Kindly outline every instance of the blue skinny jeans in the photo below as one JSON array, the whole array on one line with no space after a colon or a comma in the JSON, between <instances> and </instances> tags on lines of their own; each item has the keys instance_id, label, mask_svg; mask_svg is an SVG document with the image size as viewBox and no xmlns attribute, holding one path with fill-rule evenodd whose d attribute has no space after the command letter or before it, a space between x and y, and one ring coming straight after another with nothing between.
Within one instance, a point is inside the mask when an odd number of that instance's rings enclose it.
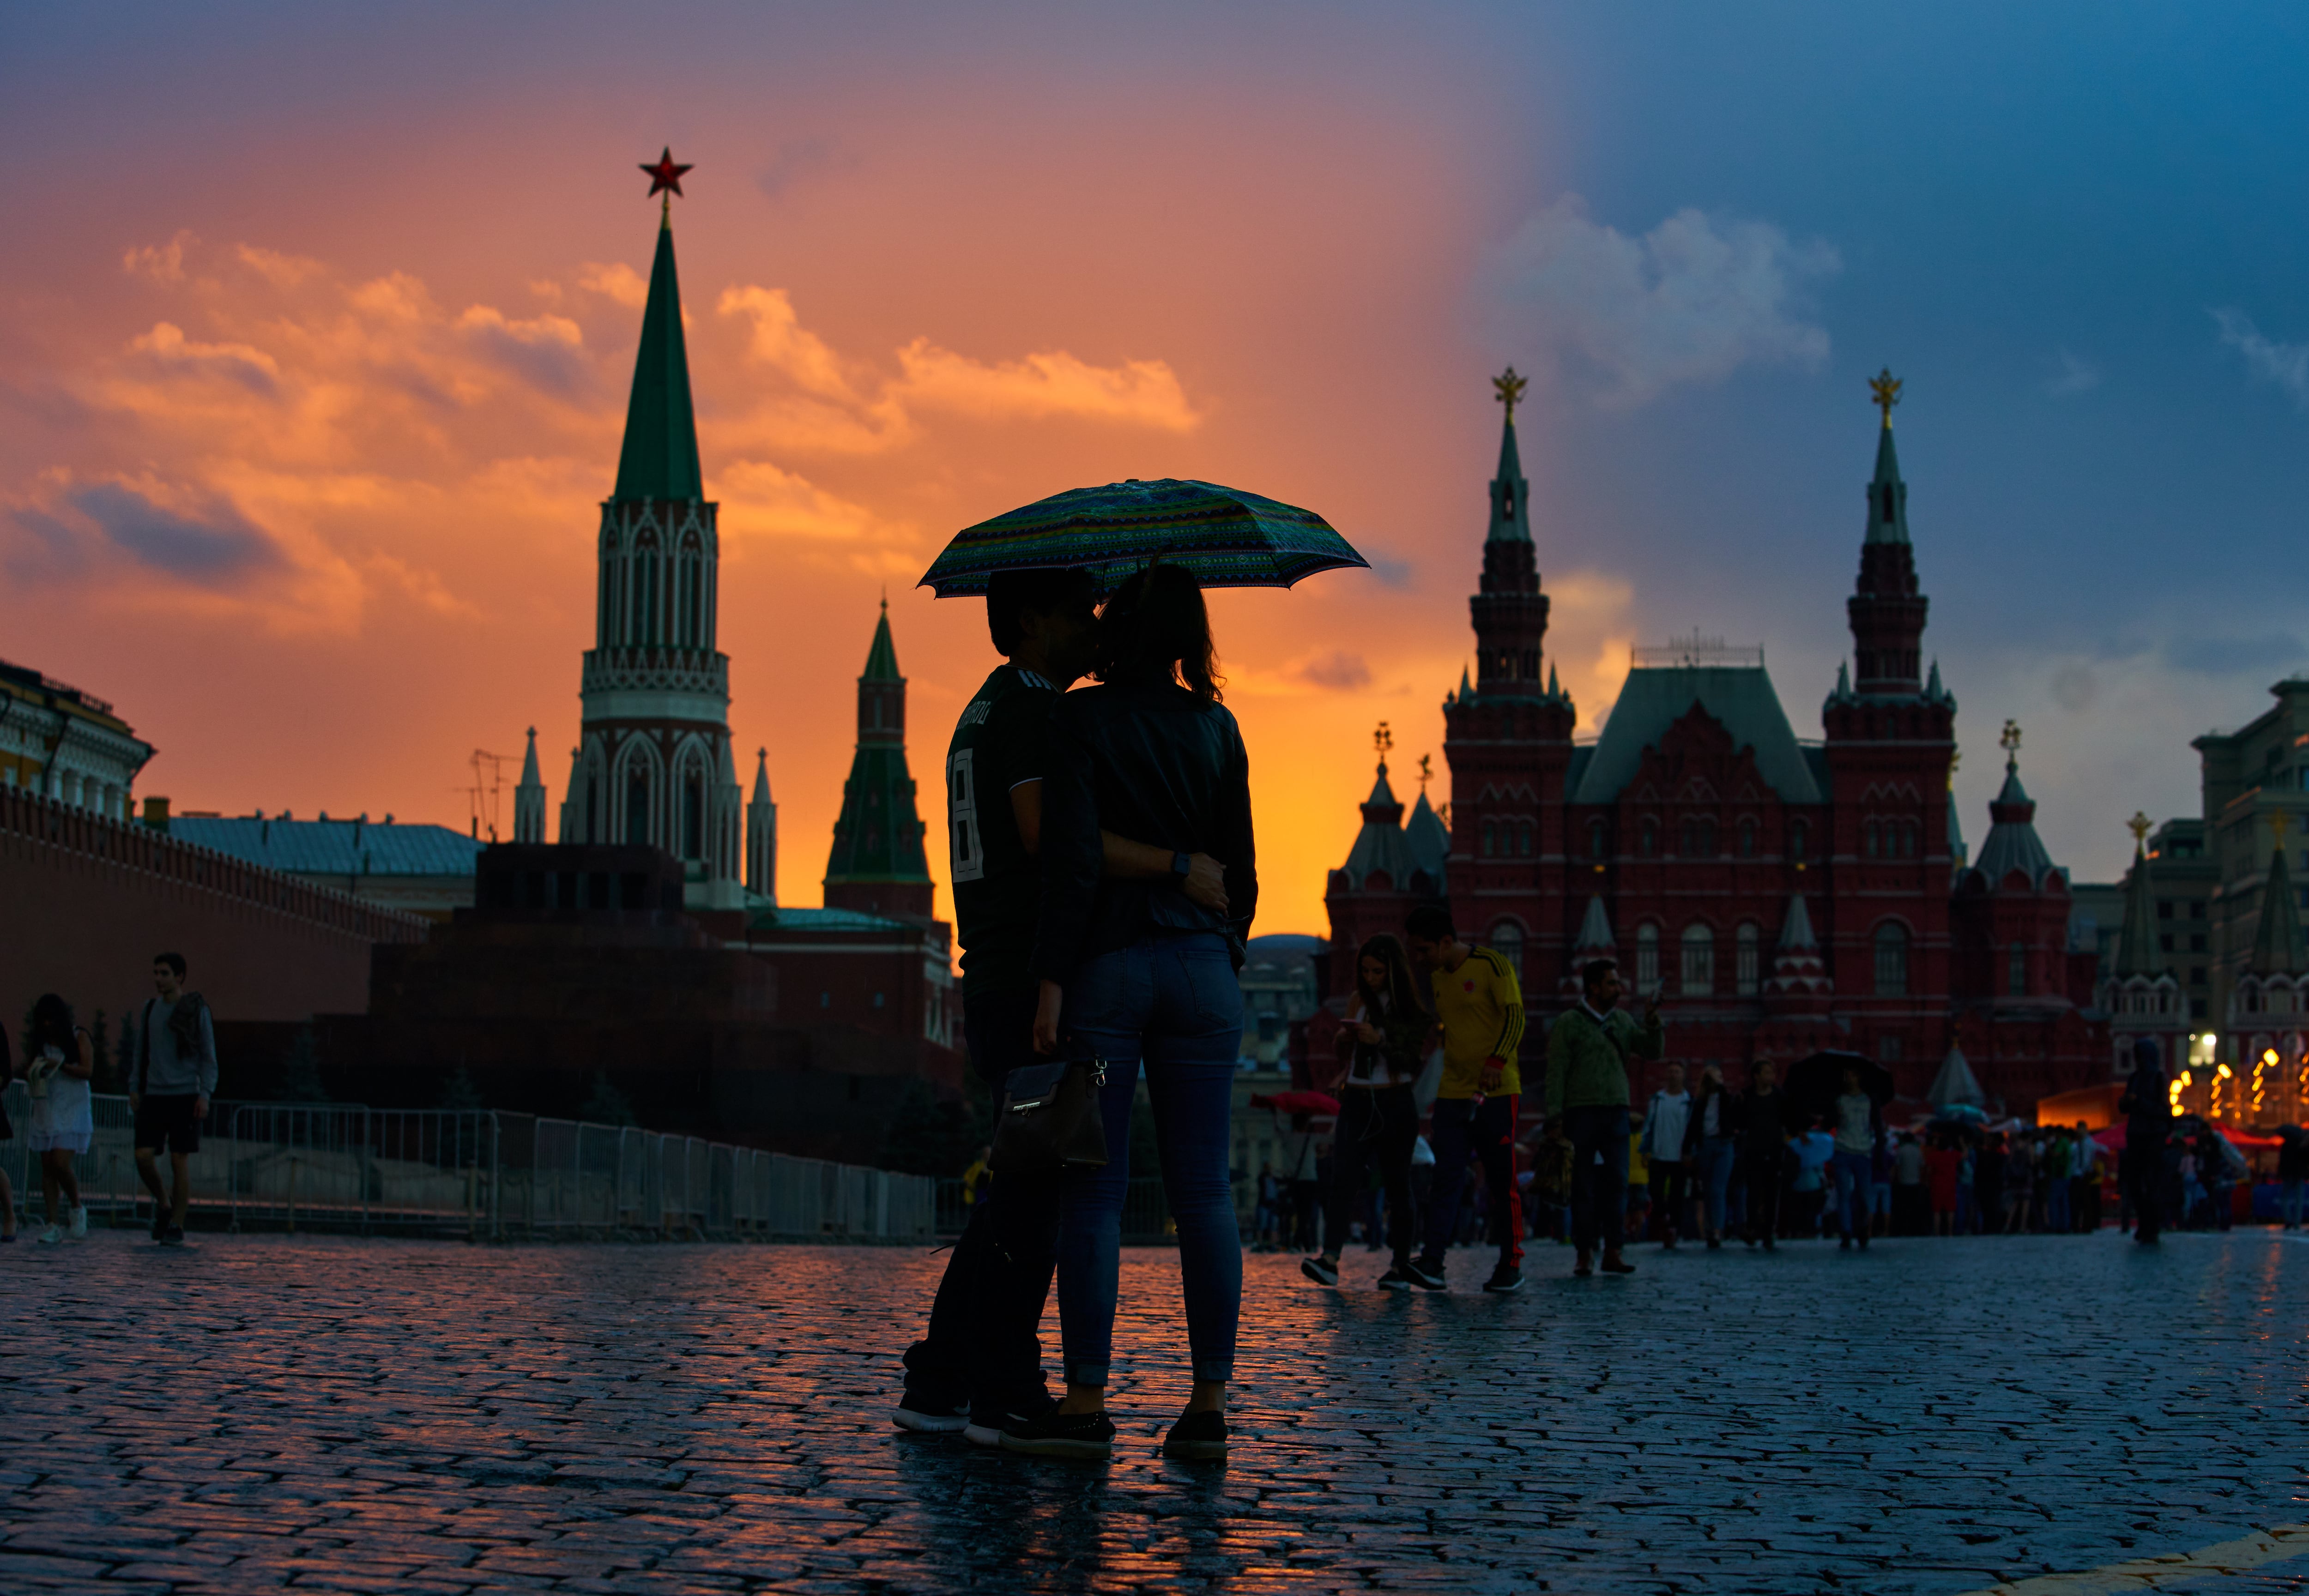
<instances>
[{"instance_id":1,"label":"blue skinny jeans","mask_svg":"<svg viewBox=\"0 0 2309 1596\"><path fill-rule=\"evenodd\" d=\"M1872 1203L1872 1161L1869 1153L1838 1151L1832 1155L1831 1165L1842 1231L1846 1238L1863 1237L1869 1232Z\"/></svg>"},{"instance_id":2,"label":"blue skinny jeans","mask_svg":"<svg viewBox=\"0 0 2309 1596\"><path fill-rule=\"evenodd\" d=\"M1101 1103L1109 1160L1102 1169L1067 1176L1058 1255L1058 1283L1065 1378L1071 1385L1106 1385L1118 1302L1120 1223L1128 1180L1130 1119L1140 1063L1145 1065L1167 1203L1177 1231L1192 1378L1201 1382L1231 1379L1241 1297L1241 1254L1229 1167L1233 1080L1241 1032L1242 1000L1226 942L1215 932L1152 936L1084 961L1064 995L1062 1050L1073 1057L1093 1052L1108 1063Z\"/></svg>"}]
</instances>

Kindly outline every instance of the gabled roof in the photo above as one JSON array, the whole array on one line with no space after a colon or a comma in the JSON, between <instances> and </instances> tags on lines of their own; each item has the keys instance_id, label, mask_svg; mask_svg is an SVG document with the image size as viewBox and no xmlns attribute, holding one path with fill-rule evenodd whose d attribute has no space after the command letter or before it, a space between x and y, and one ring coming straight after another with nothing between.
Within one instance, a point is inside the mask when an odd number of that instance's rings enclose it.
<instances>
[{"instance_id":1,"label":"gabled roof","mask_svg":"<svg viewBox=\"0 0 2309 1596\"><path fill-rule=\"evenodd\" d=\"M614 497L618 500L656 499L696 500L704 496L670 221L660 230L647 296Z\"/></svg>"},{"instance_id":2,"label":"gabled roof","mask_svg":"<svg viewBox=\"0 0 2309 1596\"><path fill-rule=\"evenodd\" d=\"M1725 728L1736 747L1751 748L1761 778L1787 803L1818 804L1822 793L1804 749L1798 743L1766 670L1760 666L1675 666L1631 669L1571 798L1581 804L1605 804L1616 800L1639 771L1646 748L1658 746L1668 729L1697 703Z\"/></svg>"},{"instance_id":3,"label":"gabled roof","mask_svg":"<svg viewBox=\"0 0 2309 1596\"><path fill-rule=\"evenodd\" d=\"M485 843L445 826L345 820L294 820L253 816L212 817L176 815L169 820L169 834L175 839L285 874L396 876L471 876Z\"/></svg>"}]
</instances>

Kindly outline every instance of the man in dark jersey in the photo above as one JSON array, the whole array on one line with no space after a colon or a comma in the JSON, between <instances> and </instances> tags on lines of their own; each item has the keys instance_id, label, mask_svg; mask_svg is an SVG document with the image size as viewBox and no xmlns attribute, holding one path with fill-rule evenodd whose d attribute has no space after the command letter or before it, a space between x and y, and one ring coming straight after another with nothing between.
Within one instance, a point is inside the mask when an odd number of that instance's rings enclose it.
<instances>
[{"instance_id":1,"label":"man in dark jersey","mask_svg":"<svg viewBox=\"0 0 2309 1596\"><path fill-rule=\"evenodd\" d=\"M973 1067L999 1102L1010 1070L1037 1060L1031 1040L1040 986L1028 966L1040 910L1041 793L1048 716L1061 692L1089 668L1093 656L1095 590L1087 574L1074 569L999 573L988 590L989 632L1007 661L991 673L960 716L947 756L951 874L962 957L965 1042ZM1054 1266L1059 1183L998 1172L979 1193L939 1284L925 1336L905 1353L906 1393L894 1417L899 1428L932 1434L964 1430L973 1442L997 1446L1005 1421L1039 1416L1052 1404L1042 1375L1038 1330ZM1146 877L1177 875L1189 896L1224 908L1224 870L1207 855L1181 856L1109 834L1103 838L1107 874Z\"/></svg>"}]
</instances>

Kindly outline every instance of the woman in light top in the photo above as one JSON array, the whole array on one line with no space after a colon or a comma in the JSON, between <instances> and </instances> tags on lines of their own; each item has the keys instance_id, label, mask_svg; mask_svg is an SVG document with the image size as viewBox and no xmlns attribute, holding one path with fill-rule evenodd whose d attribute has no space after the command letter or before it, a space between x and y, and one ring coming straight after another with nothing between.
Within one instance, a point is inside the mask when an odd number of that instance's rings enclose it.
<instances>
[{"instance_id":1,"label":"woman in light top","mask_svg":"<svg viewBox=\"0 0 2309 1596\"><path fill-rule=\"evenodd\" d=\"M75 1156L89 1150L92 1137L93 1042L88 1031L74 1024L72 1010L61 996L50 992L39 997L31 1014L26 1074L32 1106L30 1147L39 1153L47 1226L36 1238L43 1246L86 1238L86 1216L74 1165Z\"/></svg>"},{"instance_id":2,"label":"woman in light top","mask_svg":"<svg viewBox=\"0 0 2309 1596\"><path fill-rule=\"evenodd\" d=\"M1407 1272L1417 1232L1410 1173L1420 1117L1413 1092L1435 1031L1436 1019L1423 1005L1403 945L1394 936L1382 934L1367 940L1359 953L1357 986L1339 1040L1348 1057L1334 1144L1328 1210L1321 1255L1302 1261L1302 1273L1323 1285L1335 1285L1353 1203L1365 1187L1367 1169L1375 1165L1384 1184L1393 1264L1376 1282L1383 1290L1409 1290L1413 1283Z\"/></svg>"}]
</instances>

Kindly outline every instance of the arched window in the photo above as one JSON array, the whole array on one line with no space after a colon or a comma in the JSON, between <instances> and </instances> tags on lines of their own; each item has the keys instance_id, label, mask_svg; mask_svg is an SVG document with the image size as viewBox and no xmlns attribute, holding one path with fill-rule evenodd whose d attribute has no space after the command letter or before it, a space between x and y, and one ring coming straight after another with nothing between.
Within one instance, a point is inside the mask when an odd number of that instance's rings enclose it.
<instances>
[{"instance_id":1,"label":"arched window","mask_svg":"<svg viewBox=\"0 0 2309 1596\"><path fill-rule=\"evenodd\" d=\"M1807 858L1809 830L1805 820L1798 819L1791 823L1789 830L1788 856L1794 861L1801 863Z\"/></svg>"},{"instance_id":2,"label":"arched window","mask_svg":"<svg viewBox=\"0 0 2309 1596\"><path fill-rule=\"evenodd\" d=\"M1639 994L1647 995L1656 990L1659 982L1659 932L1656 925L1647 922L1638 927L1637 936L1636 984Z\"/></svg>"},{"instance_id":3,"label":"arched window","mask_svg":"<svg viewBox=\"0 0 2309 1596\"><path fill-rule=\"evenodd\" d=\"M1753 922L1744 922L1738 926L1735 934L1735 988L1737 995L1743 996L1756 996L1760 984L1760 929Z\"/></svg>"},{"instance_id":4,"label":"arched window","mask_svg":"<svg viewBox=\"0 0 2309 1596\"><path fill-rule=\"evenodd\" d=\"M1907 929L1898 923L1889 921L1879 926L1874 937L1874 989L1877 996L1905 996L1908 991L1909 938Z\"/></svg>"},{"instance_id":5,"label":"arched window","mask_svg":"<svg viewBox=\"0 0 2309 1596\"><path fill-rule=\"evenodd\" d=\"M1686 927L1681 936L1681 993L1687 997L1713 996L1715 973L1713 931L1703 924L1694 924Z\"/></svg>"},{"instance_id":6,"label":"arched window","mask_svg":"<svg viewBox=\"0 0 2309 1596\"><path fill-rule=\"evenodd\" d=\"M1606 857L1607 834L1605 823L1601 817L1590 818L1587 826L1587 852L1591 860L1601 861Z\"/></svg>"},{"instance_id":7,"label":"arched window","mask_svg":"<svg viewBox=\"0 0 2309 1596\"><path fill-rule=\"evenodd\" d=\"M1510 921L1504 921L1493 927L1490 935L1490 946L1500 955L1521 981L1524 939L1520 927Z\"/></svg>"},{"instance_id":8,"label":"arched window","mask_svg":"<svg viewBox=\"0 0 2309 1596\"><path fill-rule=\"evenodd\" d=\"M1639 850L1639 858L1649 858L1656 857L1658 850L1658 828L1656 819L1647 815L1640 823Z\"/></svg>"},{"instance_id":9,"label":"arched window","mask_svg":"<svg viewBox=\"0 0 2309 1596\"><path fill-rule=\"evenodd\" d=\"M651 841L650 783L647 772L640 762L629 766L627 781L626 842L629 845L648 845Z\"/></svg>"},{"instance_id":10,"label":"arched window","mask_svg":"<svg viewBox=\"0 0 2309 1596\"><path fill-rule=\"evenodd\" d=\"M1743 818L1738 824L1738 855L1743 859L1755 858L1757 842L1757 826L1753 818Z\"/></svg>"},{"instance_id":11,"label":"arched window","mask_svg":"<svg viewBox=\"0 0 2309 1596\"><path fill-rule=\"evenodd\" d=\"M1484 857L1494 857L1497 851L1497 832L1493 823L1486 821L1482 827L1482 851Z\"/></svg>"},{"instance_id":12,"label":"arched window","mask_svg":"<svg viewBox=\"0 0 2309 1596\"><path fill-rule=\"evenodd\" d=\"M1681 850L1683 857L1693 858L1713 858L1717 851L1716 844L1717 832L1716 822L1710 817L1691 817L1684 821L1682 828Z\"/></svg>"},{"instance_id":13,"label":"arched window","mask_svg":"<svg viewBox=\"0 0 2309 1596\"><path fill-rule=\"evenodd\" d=\"M1871 858L1879 858L1881 851L1881 824L1872 819L1866 823L1864 829L1864 856Z\"/></svg>"},{"instance_id":14,"label":"arched window","mask_svg":"<svg viewBox=\"0 0 2309 1596\"><path fill-rule=\"evenodd\" d=\"M694 769L687 774L684 784L683 832L682 851L684 858L696 859L703 858L704 818L704 781Z\"/></svg>"},{"instance_id":15,"label":"arched window","mask_svg":"<svg viewBox=\"0 0 2309 1596\"><path fill-rule=\"evenodd\" d=\"M1524 822L1518 826L1517 845L1518 856L1530 857L1534 851L1534 827L1530 822Z\"/></svg>"},{"instance_id":16,"label":"arched window","mask_svg":"<svg viewBox=\"0 0 2309 1596\"><path fill-rule=\"evenodd\" d=\"M2028 994L2028 953L2025 943L2016 940L2009 946L2007 980L2009 996L2022 996Z\"/></svg>"}]
</instances>

